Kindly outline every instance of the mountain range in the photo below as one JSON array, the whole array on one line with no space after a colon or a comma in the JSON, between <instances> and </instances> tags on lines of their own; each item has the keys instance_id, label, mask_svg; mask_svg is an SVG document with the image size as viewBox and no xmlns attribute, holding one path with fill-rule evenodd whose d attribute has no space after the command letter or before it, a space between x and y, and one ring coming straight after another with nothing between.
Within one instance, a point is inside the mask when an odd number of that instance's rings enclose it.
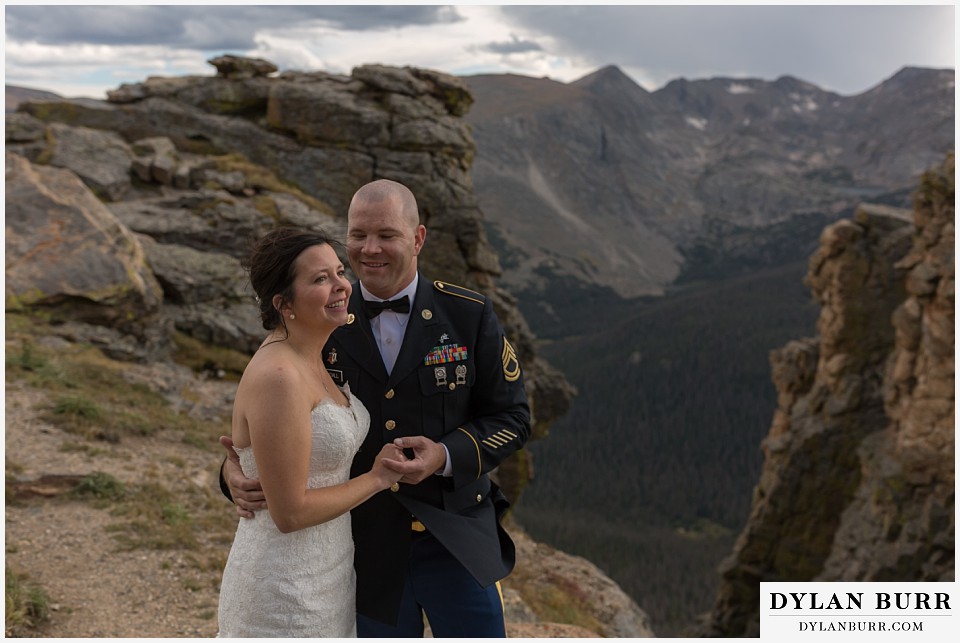
<instances>
[{"instance_id":1,"label":"mountain range","mask_svg":"<svg viewBox=\"0 0 960 643\"><path fill-rule=\"evenodd\" d=\"M542 294L552 279L574 280L590 287L607 287L623 298L661 294L682 274L693 247L721 245L735 231L763 229L814 213L835 217L864 198L914 188L922 171L941 161L954 144L954 71L906 67L867 92L847 98L786 75L776 80L718 78L692 81L678 78L655 92L646 91L613 65L570 83L513 75L479 75L464 78L477 100L465 119L472 126L478 152L473 170L474 186L505 269L501 281L516 293Z\"/></svg>"}]
</instances>

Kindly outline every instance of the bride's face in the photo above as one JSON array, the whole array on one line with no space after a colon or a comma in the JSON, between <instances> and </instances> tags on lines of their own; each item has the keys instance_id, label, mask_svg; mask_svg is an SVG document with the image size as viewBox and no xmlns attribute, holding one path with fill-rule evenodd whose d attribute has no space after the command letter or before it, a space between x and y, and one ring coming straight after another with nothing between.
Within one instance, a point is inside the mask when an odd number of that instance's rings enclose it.
<instances>
[{"instance_id":1,"label":"bride's face","mask_svg":"<svg viewBox=\"0 0 960 643\"><path fill-rule=\"evenodd\" d=\"M347 322L347 307L352 287L345 275L345 269L331 246L324 244L310 247L302 252L294 262L293 301L283 313L288 316L292 312L296 319L287 321L288 328L296 326L328 328L341 326Z\"/></svg>"}]
</instances>

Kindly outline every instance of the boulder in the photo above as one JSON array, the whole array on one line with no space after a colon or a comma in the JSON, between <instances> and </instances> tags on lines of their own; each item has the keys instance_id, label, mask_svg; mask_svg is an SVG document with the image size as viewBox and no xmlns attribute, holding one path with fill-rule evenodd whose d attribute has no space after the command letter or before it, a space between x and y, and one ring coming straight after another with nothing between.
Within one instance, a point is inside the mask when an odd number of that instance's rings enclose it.
<instances>
[{"instance_id":1,"label":"boulder","mask_svg":"<svg viewBox=\"0 0 960 643\"><path fill-rule=\"evenodd\" d=\"M130 174L133 156L130 146L116 133L83 127L73 127L57 123L49 125L50 145L47 163L52 166L70 169L100 197L109 201L119 201L130 188Z\"/></svg>"},{"instance_id":2,"label":"boulder","mask_svg":"<svg viewBox=\"0 0 960 643\"><path fill-rule=\"evenodd\" d=\"M146 263L142 246L134 235L99 201L73 171L34 165L23 157L8 152L6 156L5 233L6 301L8 309L22 305L43 306L55 317L70 318L90 323L121 328L141 337L162 303L162 290Z\"/></svg>"},{"instance_id":3,"label":"boulder","mask_svg":"<svg viewBox=\"0 0 960 643\"><path fill-rule=\"evenodd\" d=\"M232 79L260 76L267 76L277 71L278 67L274 64L264 59L231 55L222 55L206 61L215 67L219 76Z\"/></svg>"}]
</instances>

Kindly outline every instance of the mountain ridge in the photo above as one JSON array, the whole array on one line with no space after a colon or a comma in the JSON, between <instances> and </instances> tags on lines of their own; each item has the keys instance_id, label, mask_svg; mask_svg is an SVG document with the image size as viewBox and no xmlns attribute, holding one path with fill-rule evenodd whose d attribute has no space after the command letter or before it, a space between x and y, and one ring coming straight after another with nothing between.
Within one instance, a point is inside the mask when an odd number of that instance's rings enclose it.
<instances>
[{"instance_id":1,"label":"mountain ridge","mask_svg":"<svg viewBox=\"0 0 960 643\"><path fill-rule=\"evenodd\" d=\"M509 258L503 278L515 292L537 296L545 278L574 278L588 285L608 285L624 297L660 294L682 271L688 246L714 242L705 223L711 219L757 228L813 212L835 216L856 205L863 196L906 189L915 184L922 172L939 161L953 146L953 71L906 67L866 92L848 98L787 75L772 81L738 78L676 79L657 91L647 92L615 66L607 66L566 85L551 84L552 102L532 90L538 84L511 76L509 82L495 75L464 77L476 100L467 116L479 151L473 174L479 198L486 205L487 225L501 241L497 251ZM507 86L527 88L503 104ZM602 231L592 238L576 220ZM520 227L520 218L538 220L535 226ZM625 268L638 275L633 280L622 277ZM542 188L531 193L529 186L537 181ZM898 118L905 112L916 118Z\"/></svg>"}]
</instances>

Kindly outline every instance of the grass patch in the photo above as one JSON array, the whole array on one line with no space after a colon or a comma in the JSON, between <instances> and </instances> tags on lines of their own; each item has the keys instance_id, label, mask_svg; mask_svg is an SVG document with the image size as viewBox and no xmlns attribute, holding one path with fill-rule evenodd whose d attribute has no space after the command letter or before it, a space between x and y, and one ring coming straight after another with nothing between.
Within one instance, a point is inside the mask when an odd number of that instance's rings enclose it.
<instances>
[{"instance_id":1,"label":"grass patch","mask_svg":"<svg viewBox=\"0 0 960 643\"><path fill-rule=\"evenodd\" d=\"M112 451L104 448L94 446L88 443L64 442L57 450L63 453L82 453L91 458L100 457L116 457Z\"/></svg>"},{"instance_id":2,"label":"grass patch","mask_svg":"<svg viewBox=\"0 0 960 643\"><path fill-rule=\"evenodd\" d=\"M5 502L7 506L19 506L19 499L12 483L14 482L19 474L23 472L23 466L5 457Z\"/></svg>"},{"instance_id":3,"label":"grass patch","mask_svg":"<svg viewBox=\"0 0 960 643\"><path fill-rule=\"evenodd\" d=\"M174 335L175 349L172 356L175 362L189 368L196 373L205 373L214 372L223 374L224 379L238 382L251 357L238 350L211 345L178 331Z\"/></svg>"},{"instance_id":4,"label":"grass patch","mask_svg":"<svg viewBox=\"0 0 960 643\"><path fill-rule=\"evenodd\" d=\"M571 582L558 577L552 578L550 584L529 584L511 577L511 586L517 590L525 602L537 615L541 621L546 622L572 624L601 635L607 629L598 619L591 614L588 600L582 596L582 590L573 586Z\"/></svg>"},{"instance_id":5,"label":"grass patch","mask_svg":"<svg viewBox=\"0 0 960 643\"><path fill-rule=\"evenodd\" d=\"M131 368L130 364L110 359L95 347L79 344L52 347L42 344L39 336L54 334L41 318L7 312L6 382L21 382L47 393L49 401L42 409L40 418L66 431L86 438L115 443L131 436L149 436L168 429L182 432L188 443L207 450L217 450L216 436L212 433L222 428L176 411L162 394L141 383L131 381L124 374ZM206 362L213 361L230 372L241 372L249 358L236 351L221 350L204 353L198 345L184 343L181 349L182 354L192 353Z\"/></svg>"},{"instance_id":6,"label":"grass patch","mask_svg":"<svg viewBox=\"0 0 960 643\"><path fill-rule=\"evenodd\" d=\"M75 497L91 497L104 500L118 500L123 499L126 495L126 488L124 484L111 475L101 472L96 472L84 477L76 487L71 491L71 495Z\"/></svg>"},{"instance_id":7,"label":"grass patch","mask_svg":"<svg viewBox=\"0 0 960 643\"><path fill-rule=\"evenodd\" d=\"M21 630L37 626L49 618L49 597L44 589L30 581L27 576L13 571L9 566L5 566L5 636L18 636Z\"/></svg>"},{"instance_id":8,"label":"grass patch","mask_svg":"<svg viewBox=\"0 0 960 643\"><path fill-rule=\"evenodd\" d=\"M214 489L199 489L190 485L184 485L178 489L172 489L158 482L146 482L128 489L124 500L113 507L111 514L122 521L107 527L122 550L146 549L165 550L179 550L195 552L199 558L194 557L195 567L201 571L221 571L225 561L225 552L212 553L214 560L211 567L202 544L209 542L220 544L231 541L236 518L226 500L216 496Z\"/></svg>"},{"instance_id":9,"label":"grass patch","mask_svg":"<svg viewBox=\"0 0 960 643\"><path fill-rule=\"evenodd\" d=\"M295 197L313 209L331 216L335 215L333 208L303 191L295 185L279 178L270 170L262 166L254 164L241 154L231 153L213 159L217 170L223 172L237 171L243 174L247 185L258 190L264 190L279 193L285 193Z\"/></svg>"},{"instance_id":10,"label":"grass patch","mask_svg":"<svg viewBox=\"0 0 960 643\"><path fill-rule=\"evenodd\" d=\"M29 384L39 387L44 387L49 383L62 379L55 362L48 358L49 350L35 346L29 338L16 345L11 347L8 342L5 359L5 369L6 381L24 380ZM8 321L12 315L7 315Z\"/></svg>"},{"instance_id":11,"label":"grass patch","mask_svg":"<svg viewBox=\"0 0 960 643\"><path fill-rule=\"evenodd\" d=\"M65 416L71 421L79 423L93 423L101 419L103 415L102 409L94 401L74 395L65 395L57 398L50 409L54 415L61 416Z\"/></svg>"},{"instance_id":12,"label":"grass patch","mask_svg":"<svg viewBox=\"0 0 960 643\"><path fill-rule=\"evenodd\" d=\"M38 354L33 346L30 342L25 342L16 353L8 353L5 357L5 365L7 369L14 369L21 372L35 372L40 371L49 366L49 361Z\"/></svg>"}]
</instances>

